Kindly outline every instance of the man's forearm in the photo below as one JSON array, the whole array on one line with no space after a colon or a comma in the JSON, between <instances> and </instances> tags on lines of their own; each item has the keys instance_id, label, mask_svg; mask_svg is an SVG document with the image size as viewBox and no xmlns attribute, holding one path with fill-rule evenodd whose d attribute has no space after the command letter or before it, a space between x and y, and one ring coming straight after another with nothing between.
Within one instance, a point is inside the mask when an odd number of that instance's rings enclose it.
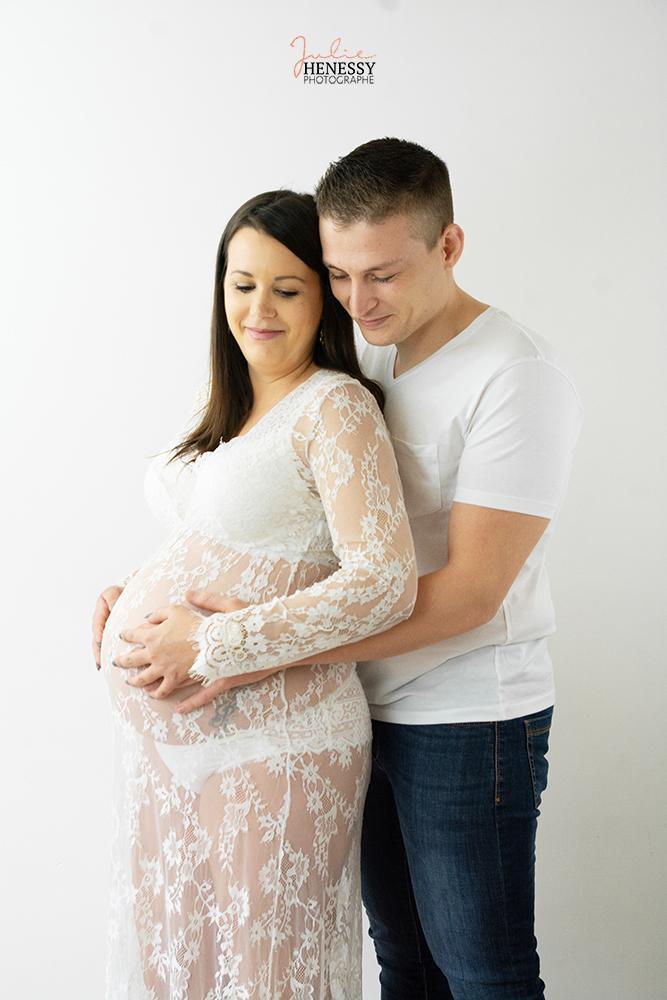
<instances>
[{"instance_id":1,"label":"man's forearm","mask_svg":"<svg viewBox=\"0 0 667 1000\"><path fill-rule=\"evenodd\" d=\"M310 663L331 663L347 660L363 661L383 659L414 651L481 626L492 618L495 611L482 591L476 592L468 577L449 566L419 578L417 599L411 616L392 628L350 644L338 647L289 664L295 666Z\"/></svg>"},{"instance_id":2,"label":"man's forearm","mask_svg":"<svg viewBox=\"0 0 667 1000\"><path fill-rule=\"evenodd\" d=\"M492 621L521 569L549 524L549 518L464 503L453 503L448 528L448 565L419 578L416 603L410 618L381 633L282 665L276 669L313 663L331 663L349 660L362 662L400 656L473 631Z\"/></svg>"},{"instance_id":3,"label":"man's forearm","mask_svg":"<svg viewBox=\"0 0 667 1000\"><path fill-rule=\"evenodd\" d=\"M410 618L387 630L354 643L342 646L263 671L257 676L246 674L224 679L225 689L248 684L252 680L286 669L314 663L323 664L347 661L364 661L392 657L430 645L446 638L472 630L490 620L494 613L466 576L447 567L419 578L416 603Z\"/></svg>"}]
</instances>

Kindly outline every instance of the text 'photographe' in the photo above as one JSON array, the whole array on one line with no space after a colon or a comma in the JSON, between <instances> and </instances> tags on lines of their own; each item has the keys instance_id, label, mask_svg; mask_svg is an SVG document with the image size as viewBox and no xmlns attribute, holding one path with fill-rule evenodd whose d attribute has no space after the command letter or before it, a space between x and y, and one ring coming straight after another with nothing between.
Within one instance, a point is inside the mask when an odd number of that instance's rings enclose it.
<instances>
[{"instance_id":1,"label":"text 'photographe'","mask_svg":"<svg viewBox=\"0 0 667 1000\"><path fill-rule=\"evenodd\" d=\"M296 50L299 56L293 67L293 76L308 85L374 85L375 53L365 53L361 50L351 51L342 46L342 37L335 38L331 43L327 52L321 53L309 53L306 35L296 35L289 44Z\"/></svg>"}]
</instances>

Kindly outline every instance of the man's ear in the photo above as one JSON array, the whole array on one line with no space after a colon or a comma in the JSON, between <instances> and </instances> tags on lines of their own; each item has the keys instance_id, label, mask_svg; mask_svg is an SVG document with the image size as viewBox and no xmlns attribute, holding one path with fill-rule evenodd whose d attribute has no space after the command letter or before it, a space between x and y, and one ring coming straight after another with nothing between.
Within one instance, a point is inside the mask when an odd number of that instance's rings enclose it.
<instances>
[{"instance_id":1,"label":"man's ear","mask_svg":"<svg viewBox=\"0 0 667 1000\"><path fill-rule=\"evenodd\" d=\"M462 254L464 246L464 233L461 227L455 223L451 223L444 228L439 240L439 244L442 262L445 270L451 270L458 262Z\"/></svg>"}]
</instances>

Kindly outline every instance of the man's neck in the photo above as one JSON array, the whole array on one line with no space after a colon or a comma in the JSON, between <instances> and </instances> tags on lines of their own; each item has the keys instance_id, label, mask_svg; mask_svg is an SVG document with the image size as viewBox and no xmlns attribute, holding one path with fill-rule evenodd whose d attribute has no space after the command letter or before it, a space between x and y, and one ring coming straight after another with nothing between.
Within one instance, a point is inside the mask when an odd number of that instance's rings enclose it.
<instances>
[{"instance_id":1,"label":"man's neck","mask_svg":"<svg viewBox=\"0 0 667 1000\"><path fill-rule=\"evenodd\" d=\"M426 328L417 331L397 345L397 354L394 366L394 377L400 376L426 359L463 331L489 307L466 293L457 287L446 308L433 319Z\"/></svg>"}]
</instances>

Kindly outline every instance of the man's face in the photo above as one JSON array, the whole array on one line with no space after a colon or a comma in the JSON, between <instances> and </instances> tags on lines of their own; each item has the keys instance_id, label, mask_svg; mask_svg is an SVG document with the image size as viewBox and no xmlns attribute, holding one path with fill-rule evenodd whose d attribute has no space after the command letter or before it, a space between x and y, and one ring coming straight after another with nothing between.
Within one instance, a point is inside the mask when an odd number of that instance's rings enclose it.
<instances>
[{"instance_id":1,"label":"man's face","mask_svg":"<svg viewBox=\"0 0 667 1000\"><path fill-rule=\"evenodd\" d=\"M424 328L446 305L451 286L451 269L447 265L441 239L431 251L418 235L415 220L406 214L398 214L378 223L357 222L343 227L327 217L320 217L320 230L324 262L328 269L333 293L359 326L365 339L375 345L397 344Z\"/></svg>"}]
</instances>

